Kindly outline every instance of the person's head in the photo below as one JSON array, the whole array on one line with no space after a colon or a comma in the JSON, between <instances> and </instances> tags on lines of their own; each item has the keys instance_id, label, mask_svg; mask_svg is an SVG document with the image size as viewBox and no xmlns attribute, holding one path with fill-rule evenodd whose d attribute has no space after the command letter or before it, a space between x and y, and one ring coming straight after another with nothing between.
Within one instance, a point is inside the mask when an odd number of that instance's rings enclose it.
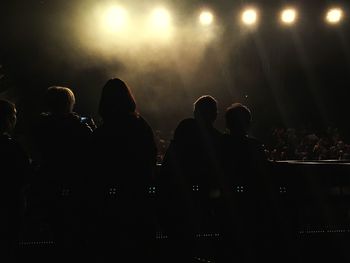
<instances>
[{"instance_id":1,"label":"person's head","mask_svg":"<svg viewBox=\"0 0 350 263\"><path fill-rule=\"evenodd\" d=\"M200 97L195 101L194 106L194 117L195 119L204 123L211 124L216 120L217 116L217 102L212 96L208 95L205 95Z\"/></svg>"},{"instance_id":2,"label":"person's head","mask_svg":"<svg viewBox=\"0 0 350 263\"><path fill-rule=\"evenodd\" d=\"M74 94L71 89L70 89L66 87L52 86L47 89L45 96L45 101L48 111L53 114L61 115L68 114L72 112L75 104L75 98Z\"/></svg>"},{"instance_id":3,"label":"person's head","mask_svg":"<svg viewBox=\"0 0 350 263\"><path fill-rule=\"evenodd\" d=\"M104 120L113 118L116 116L132 114L136 114L136 103L131 91L128 87L125 82L118 78L114 78L107 81L103 88L99 104L99 114Z\"/></svg>"},{"instance_id":4,"label":"person's head","mask_svg":"<svg viewBox=\"0 0 350 263\"><path fill-rule=\"evenodd\" d=\"M17 121L16 114L16 109L15 104L12 103L6 100L0 100L0 134L9 133L13 130L16 124L16 119Z\"/></svg>"},{"instance_id":5,"label":"person's head","mask_svg":"<svg viewBox=\"0 0 350 263\"><path fill-rule=\"evenodd\" d=\"M250 127L251 119L251 113L248 107L239 103L235 103L226 109L225 118L226 122L226 126L230 131L231 134L243 135L247 134Z\"/></svg>"}]
</instances>

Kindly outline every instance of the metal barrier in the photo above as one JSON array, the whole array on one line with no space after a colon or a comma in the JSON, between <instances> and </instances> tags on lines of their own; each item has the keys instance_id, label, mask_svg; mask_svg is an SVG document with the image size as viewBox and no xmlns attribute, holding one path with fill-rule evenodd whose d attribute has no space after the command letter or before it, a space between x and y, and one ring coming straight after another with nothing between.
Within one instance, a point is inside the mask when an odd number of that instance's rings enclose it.
<instances>
[{"instance_id":1,"label":"metal barrier","mask_svg":"<svg viewBox=\"0 0 350 263\"><path fill-rule=\"evenodd\" d=\"M290 256L294 253L300 253L305 258L312 260L317 252L321 259L334 256L334 247L341 248L350 238L350 163L332 161L312 162L284 161L271 163L270 167L271 185L271 196L274 207L274 222L279 235L285 239L281 241L279 249ZM30 247L54 247L56 242L48 232L46 236L41 233L42 242L37 237L26 234L22 235L22 239L19 243L19 248ZM222 233L218 231L205 231L195 233L195 239L205 243L209 240L211 245L222 238ZM242 198L249 195L249 185L232 185L231 189L235 196ZM159 198L160 184L148 185L147 194L155 205ZM154 236L157 242L168 242L169 234L159 225ZM109 202L118 201L118 186L114 185L107 188L106 192ZM74 190L64 187L59 192L60 198L67 203L74 197ZM194 196L201 192L200 184L194 184L191 189ZM340 259L348 258L341 253ZM318 249L324 249L320 255ZM34 236L33 231L26 231ZM199 254L197 258L205 258ZM64 216L68 221L70 216ZM331 246L333 249L326 253ZM73 209L66 209L68 213ZM241 226L245 228L250 226Z\"/></svg>"}]
</instances>

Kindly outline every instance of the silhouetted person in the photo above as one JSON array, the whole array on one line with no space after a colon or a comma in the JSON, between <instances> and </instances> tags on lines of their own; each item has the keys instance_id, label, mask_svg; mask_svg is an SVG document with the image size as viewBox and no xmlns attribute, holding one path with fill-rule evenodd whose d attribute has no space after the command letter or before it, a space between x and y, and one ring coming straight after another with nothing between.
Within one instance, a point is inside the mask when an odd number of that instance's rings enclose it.
<instances>
[{"instance_id":1,"label":"silhouetted person","mask_svg":"<svg viewBox=\"0 0 350 263\"><path fill-rule=\"evenodd\" d=\"M73 109L75 104L75 96L70 88L53 86L48 88L45 95L45 103L47 108L47 112L43 112L40 116L35 133L36 141L41 159L40 175L33 184L33 188L32 193L38 195L33 199L38 201L38 211L42 210L44 216L53 229L54 238L57 242L58 246L64 249L77 249L76 246L81 243L78 239L82 238L81 231L81 211L84 200L84 186L86 178L86 159L89 149L88 145L92 130Z\"/></svg>"},{"instance_id":2,"label":"silhouetted person","mask_svg":"<svg viewBox=\"0 0 350 263\"><path fill-rule=\"evenodd\" d=\"M184 255L178 254L179 256L188 257L177 260L186 260L193 255L194 237L204 231L214 231L208 228L211 223L212 211L211 207L217 196L218 192L218 180L217 176L220 171L219 152L219 145L221 134L213 125L217 116L217 101L209 95L198 98L194 104L194 118L188 118L181 121L174 132L174 137L168 149L163 161L161 178L162 184L164 207L168 207L168 219L166 219L170 233L169 236L175 242L174 246L180 246Z\"/></svg>"},{"instance_id":3,"label":"silhouetted person","mask_svg":"<svg viewBox=\"0 0 350 263\"><path fill-rule=\"evenodd\" d=\"M46 92L45 97L45 103L48 111L41 114L39 122L39 126L37 132L37 141L40 148L43 169L48 169L50 173L58 174L61 181L66 177L71 180L71 174L75 172L75 169L79 169L81 158L82 149L86 144L88 139L92 132L91 128L83 118L75 112L73 110L75 103L75 97L73 92L69 88L63 87L58 87L54 86L49 88Z\"/></svg>"},{"instance_id":4,"label":"silhouetted person","mask_svg":"<svg viewBox=\"0 0 350 263\"><path fill-rule=\"evenodd\" d=\"M254 138L247 135L251 124L251 112L247 107L239 103L235 103L228 108L225 113L226 125L229 133L223 136L222 147L224 175L222 182L223 194L226 204L225 211L223 211L222 220L224 220L223 237L226 243L222 246L227 248L221 255L233 253L235 259L241 262L255 262L262 257L262 247L266 242L264 234L267 229L264 214L269 213L266 202L266 190L269 183L266 173L267 159L262 144Z\"/></svg>"},{"instance_id":5,"label":"silhouetted person","mask_svg":"<svg viewBox=\"0 0 350 263\"><path fill-rule=\"evenodd\" d=\"M5 100L0 100L0 168L1 180L0 203L1 209L0 224L1 228L0 233L0 257L3 262L13 262L14 251L18 244L17 244L19 236L20 224L21 195L21 190L25 181L25 176L27 176L29 165L29 161L28 157L22 148L14 138L10 135L16 124L16 109L14 104Z\"/></svg>"},{"instance_id":6,"label":"silhouetted person","mask_svg":"<svg viewBox=\"0 0 350 263\"><path fill-rule=\"evenodd\" d=\"M90 180L95 206L92 210L95 216L96 238L100 250L98 260L102 262L112 260L122 259L126 262L135 262L139 260L147 261L155 234L152 218L154 216L149 203L148 188L152 180L156 162L156 146L154 140L152 128L137 111L135 99L126 83L118 78L108 80L103 88L99 105L99 113L104 123L93 132L94 172Z\"/></svg>"}]
</instances>

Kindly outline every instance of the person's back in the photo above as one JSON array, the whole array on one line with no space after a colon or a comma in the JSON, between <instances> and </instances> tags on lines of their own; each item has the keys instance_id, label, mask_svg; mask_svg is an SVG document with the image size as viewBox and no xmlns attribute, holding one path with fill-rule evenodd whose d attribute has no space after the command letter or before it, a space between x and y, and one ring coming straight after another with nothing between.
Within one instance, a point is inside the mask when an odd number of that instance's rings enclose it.
<instances>
[{"instance_id":1,"label":"person's back","mask_svg":"<svg viewBox=\"0 0 350 263\"><path fill-rule=\"evenodd\" d=\"M137 194L145 194L152 178L155 161L155 156L156 152L152 130L145 120L140 116L132 114L118 118L115 123L105 123L96 129L93 135L93 145L95 154L95 159L100 177L96 178L97 184L102 183L102 186L110 186L117 185L119 193L123 190L121 198L124 195L131 196Z\"/></svg>"},{"instance_id":2,"label":"person's back","mask_svg":"<svg viewBox=\"0 0 350 263\"><path fill-rule=\"evenodd\" d=\"M169 162L173 162L173 166L169 172L175 181L177 180L181 180L186 183L191 191L193 185L197 185L201 188L200 191L207 194L210 188L216 187L216 176L218 161L218 147L221 134L214 127L202 128L195 119L189 118L180 122L175 131L173 139L163 162L164 170L169 164Z\"/></svg>"},{"instance_id":3,"label":"person's back","mask_svg":"<svg viewBox=\"0 0 350 263\"><path fill-rule=\"evenodd\" d=\"M141 194L141 188L143 195L147 191L146 187L152 178L156 161L156 148L154 140L152 128L136 110L136 103L129 89L124 82L119 79L111 79L106 84L103 89L100 101L99 112L103 122L94 132L92 142L94 149L96 164L95 166L101 175L96 180L96 186L100 184L104 185L118 185L119 190L125 190L125 194L131 193L134 194Z\"/></svg>"},{"instance_id":4,"label":"person's back","mask_svg":"<svg viewBox=\"0 0 350 263\"><path fill-rule=\"evenodd\" d=\"M134 262L138 260L146 260L151 250L155 233L153 221L154 214L148 195L148 188L151 182L156 162L156 148L151 127L136 110L136 104L131 92L125 83L119 79L112 79L107 82L102 91L99 107L99 113L104 123L93 132L92 143L93 154L92 159L93 173L89 180L92 196L91 209L94 213L92 224L95 228L94 238L100 243L96 244L100 255L100 260L112 261L116 248L119 255L127 262Z\"/></svg>"},{"instance_id":5,"label":"person's back","mask_svg":"<svg viewBox=\"0 0 350 263\"><path fill-rule=\"evenodd\" d=\"M183 256L189 258L193 252L192 250L195 245L194 236L200 232L210 231L208 228L212 220L212 213L213 193L218 190L218 174L220 171L219 150L218 146L221 138L221 133L213 127L217 114L217 102L212 96L201 96L194 104L194 118L188 118L181 121L178 125L174 133L174 137L167 151L162 164L161 180L162 199L164 210L164 223L167 227L175 246L182 246ZM181 258L177 260L185 260Z\"/></svg>"},{"instance_id":6,"label":"person's back","mask_svg":"<svg viewBox=\"0 0 350 263\"><path fill-rule=\"evenodd\" d=\"M8 101L4 100L0 100L0 160L1 164L0 167L3 181L8 182L12 181L14 185L15 184L21 185L23 182L23 172L28 168L29 160L27 155L17 141L10 135L15 127L16 123L16 110L15 105ZM20 175L20 179L16 177ZM3 188L6 190L6 187Z\"/></svg>"},{"instance_id":7,"label":"person's back","mask_svg":"<svg viewBox=\"0 0 350 263\"><path fill-rule=\"evenodd\" d=\"M224 173L221 183L223 187L224 204L222 212L223 228L223 235L225 242L232 243L236 251L231 254L232 251L224 251L223 254L228 253L228 257L249 262L256 262L258 255L262 253L264 234L267 230L265 213L269 213L267 201L267 195L270 182L266 175L267 159L262 145L257 139L247 136L251 121L251 114L249 109L245 106L239 103L235 103L227 109L225 114L226 124L230 134L225 134L222 138L222 162Z\"/></svg>"},{"instance_id":8,"label":"person's back","mask_svg":"<svg viewBox=\"0 0 350 263\"><path fill-rule=\"evenodd\" d=\"M17 188L24 185L22 184L27 180L25 177L28 172L29 164L29 159L27 155L23 149L16 140L10 136L2 134L4 135L0 135L0 169L2 177L1 179L3 187L1 194L10 193L12 187Z\"/></svg>"},{"instance_id":9,"label":"person's back","mask_svg":"<svg viewBox=\"0 0 350 263\"><path fill-rule=\"evenodd\" d=\"M75 103L75 98L73 93L70 89L63 87L50 87L46 93L46 102L48 111L41 114L35 131L35 137L41 158L41 165L42 171L54 181L58 180L62 184L72 184L75 180L79 181L78 177L81 173L78 171L83 171L83 167L88 142L92 132L91 128L83 122L81 118L77 113L73 112L73 108Z\"/></svg>"},{"instance_id":10,"label":"person's back","mask_svg":"<svg viewBox=\"0 0 350 263\"><path fill-rule=\"evenodd\" d=\"M36 133L38 144L41 154L42 167L53 173L60 173L64 171L65 173L61 175L61 179L73 169L78 169L77 165L82 165L83 161L81 158L84 151L83 149L88 149L87 143L89 142L89 137L91 134L91 129L81 122L79 115L72 113L64 115L57 115L49 113L42 113L40 118Z\"/></svg>"},{"instance_id":11,"label":"person's back","mask_svg":"<svg viewBox=\"0 0 350 263\"><path fill-rule=\"evenodd\" d=\"M38 118L33 135L40 158L40 168L31 185L31 206L33 213L37 213L49 224L51 228L58 247L62 248L65 253L71 254L70 252L75 245L76 253L79 254L77 247L81 245L82 233L83 207L85 200L85 185L87 170L86 166L88 153L88 145L92 131L73 110L75 102L75 97L73 92L69 88L53 86L47 89L45 96L45 101L47 108L47 112L43 112Z\"/></svg>"},{"instance_id":12,"label":"person's back","mask_svg":"<svg viewBox=\"0 0 350 263\"><path fill-rule=\"evenodd\" d=\"M223 168L225 171L227 182L232 186L242 184L248 184L252 187L258 187L261 178L261 174L265 169L267 164L267 160L262 143L256 139L252 137L244 136L234 136L225 134L222 138L222 155Z\"/></svg>"},{"instance_id":13,"label":"person's back","mask_svg":"<svg viewBox=\"0 0 350 263\"><path fill-rule=\"evenodd\" d=\"M163 162L163 176L175 181L180 181L184 183L183 187L187 187L192 191L193 185L199 185L201 193L208 195L211 189L217 187L217 180L216 175L218 172L220 164L219 159L219 146L221 133L213 127L213 123L216 119L217 107L215 99L210 96L202 96L194 103L194 118L188 118L181 121L175 130L173 139L168 149Z\"/></svg>"},{"instance_id":14,"label":"person's back","mask_svg":"<svg viewBox=\"0 0 350 263\"><path fill-rule=\"evenodd\" d=\"M0 100L0 168L1 180L0 203L2 211L0 221L1 226L0 235L0 247L2 258L8 261L5 262L12 262L11 259L6 257L14 256L13 252L16 246L15 242L18 242L20 225L21 193L22 188L27 178L29 171L29 158L17 141L10 135L16 124L16 112L15 105L10 102L4 100Z\"/></svg>"}]
</instances>

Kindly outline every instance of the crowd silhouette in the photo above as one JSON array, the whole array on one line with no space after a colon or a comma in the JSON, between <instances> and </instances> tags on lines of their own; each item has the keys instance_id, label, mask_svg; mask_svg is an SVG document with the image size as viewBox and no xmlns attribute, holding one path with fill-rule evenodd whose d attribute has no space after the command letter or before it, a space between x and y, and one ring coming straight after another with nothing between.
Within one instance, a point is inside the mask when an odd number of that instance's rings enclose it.
<instances>
[{"instance_id":1,"label":"crowd silhouette","mask_svg":"<svg viewBox=\"0 0 350 263\"><path fill-rule=\"evenodd\" d=\"M157 150L152 128L137 110L137 105L131 90L123 80L116 78L107 81L102 90L98 110L102 122L97 128L92 118L85 118L74 112L75 98L73 91L69 88L56 86L48 88L44 97L46 108L39 116L29 137L35 146L37 160L31 159L11 135L16 123L16 109L14 104L4 100L0 100L0 157L3 186L1 193L2 215L1 230L1 245L9 262L16 262L16 246L20 239L21 213L30 214L49 227L58 250L57 261L81 261L81 256L85 254L87 262L104 262L121 259L125 262L149 261L184 262L194 262L199 245L196 238L201 232L220 233L220 244L212 249L217 262L256 262L262 259L274 245L273 212L274 198L269 191L271 184L266 171L269 165L262 143L248 135L251 119L251 111L245 106L237 102L228 107L225 114L226 125L229 133L224 134L213 127L217 116L217 100L209 95L200 96L194 103L193 117L182 120L177 126L160 168L156 166ZM169 237L166 248L160 248L156 241L156 232L163 232ZM241 192L249 192L249 197L242 197Z\"/></svg>"}]
</instances>

